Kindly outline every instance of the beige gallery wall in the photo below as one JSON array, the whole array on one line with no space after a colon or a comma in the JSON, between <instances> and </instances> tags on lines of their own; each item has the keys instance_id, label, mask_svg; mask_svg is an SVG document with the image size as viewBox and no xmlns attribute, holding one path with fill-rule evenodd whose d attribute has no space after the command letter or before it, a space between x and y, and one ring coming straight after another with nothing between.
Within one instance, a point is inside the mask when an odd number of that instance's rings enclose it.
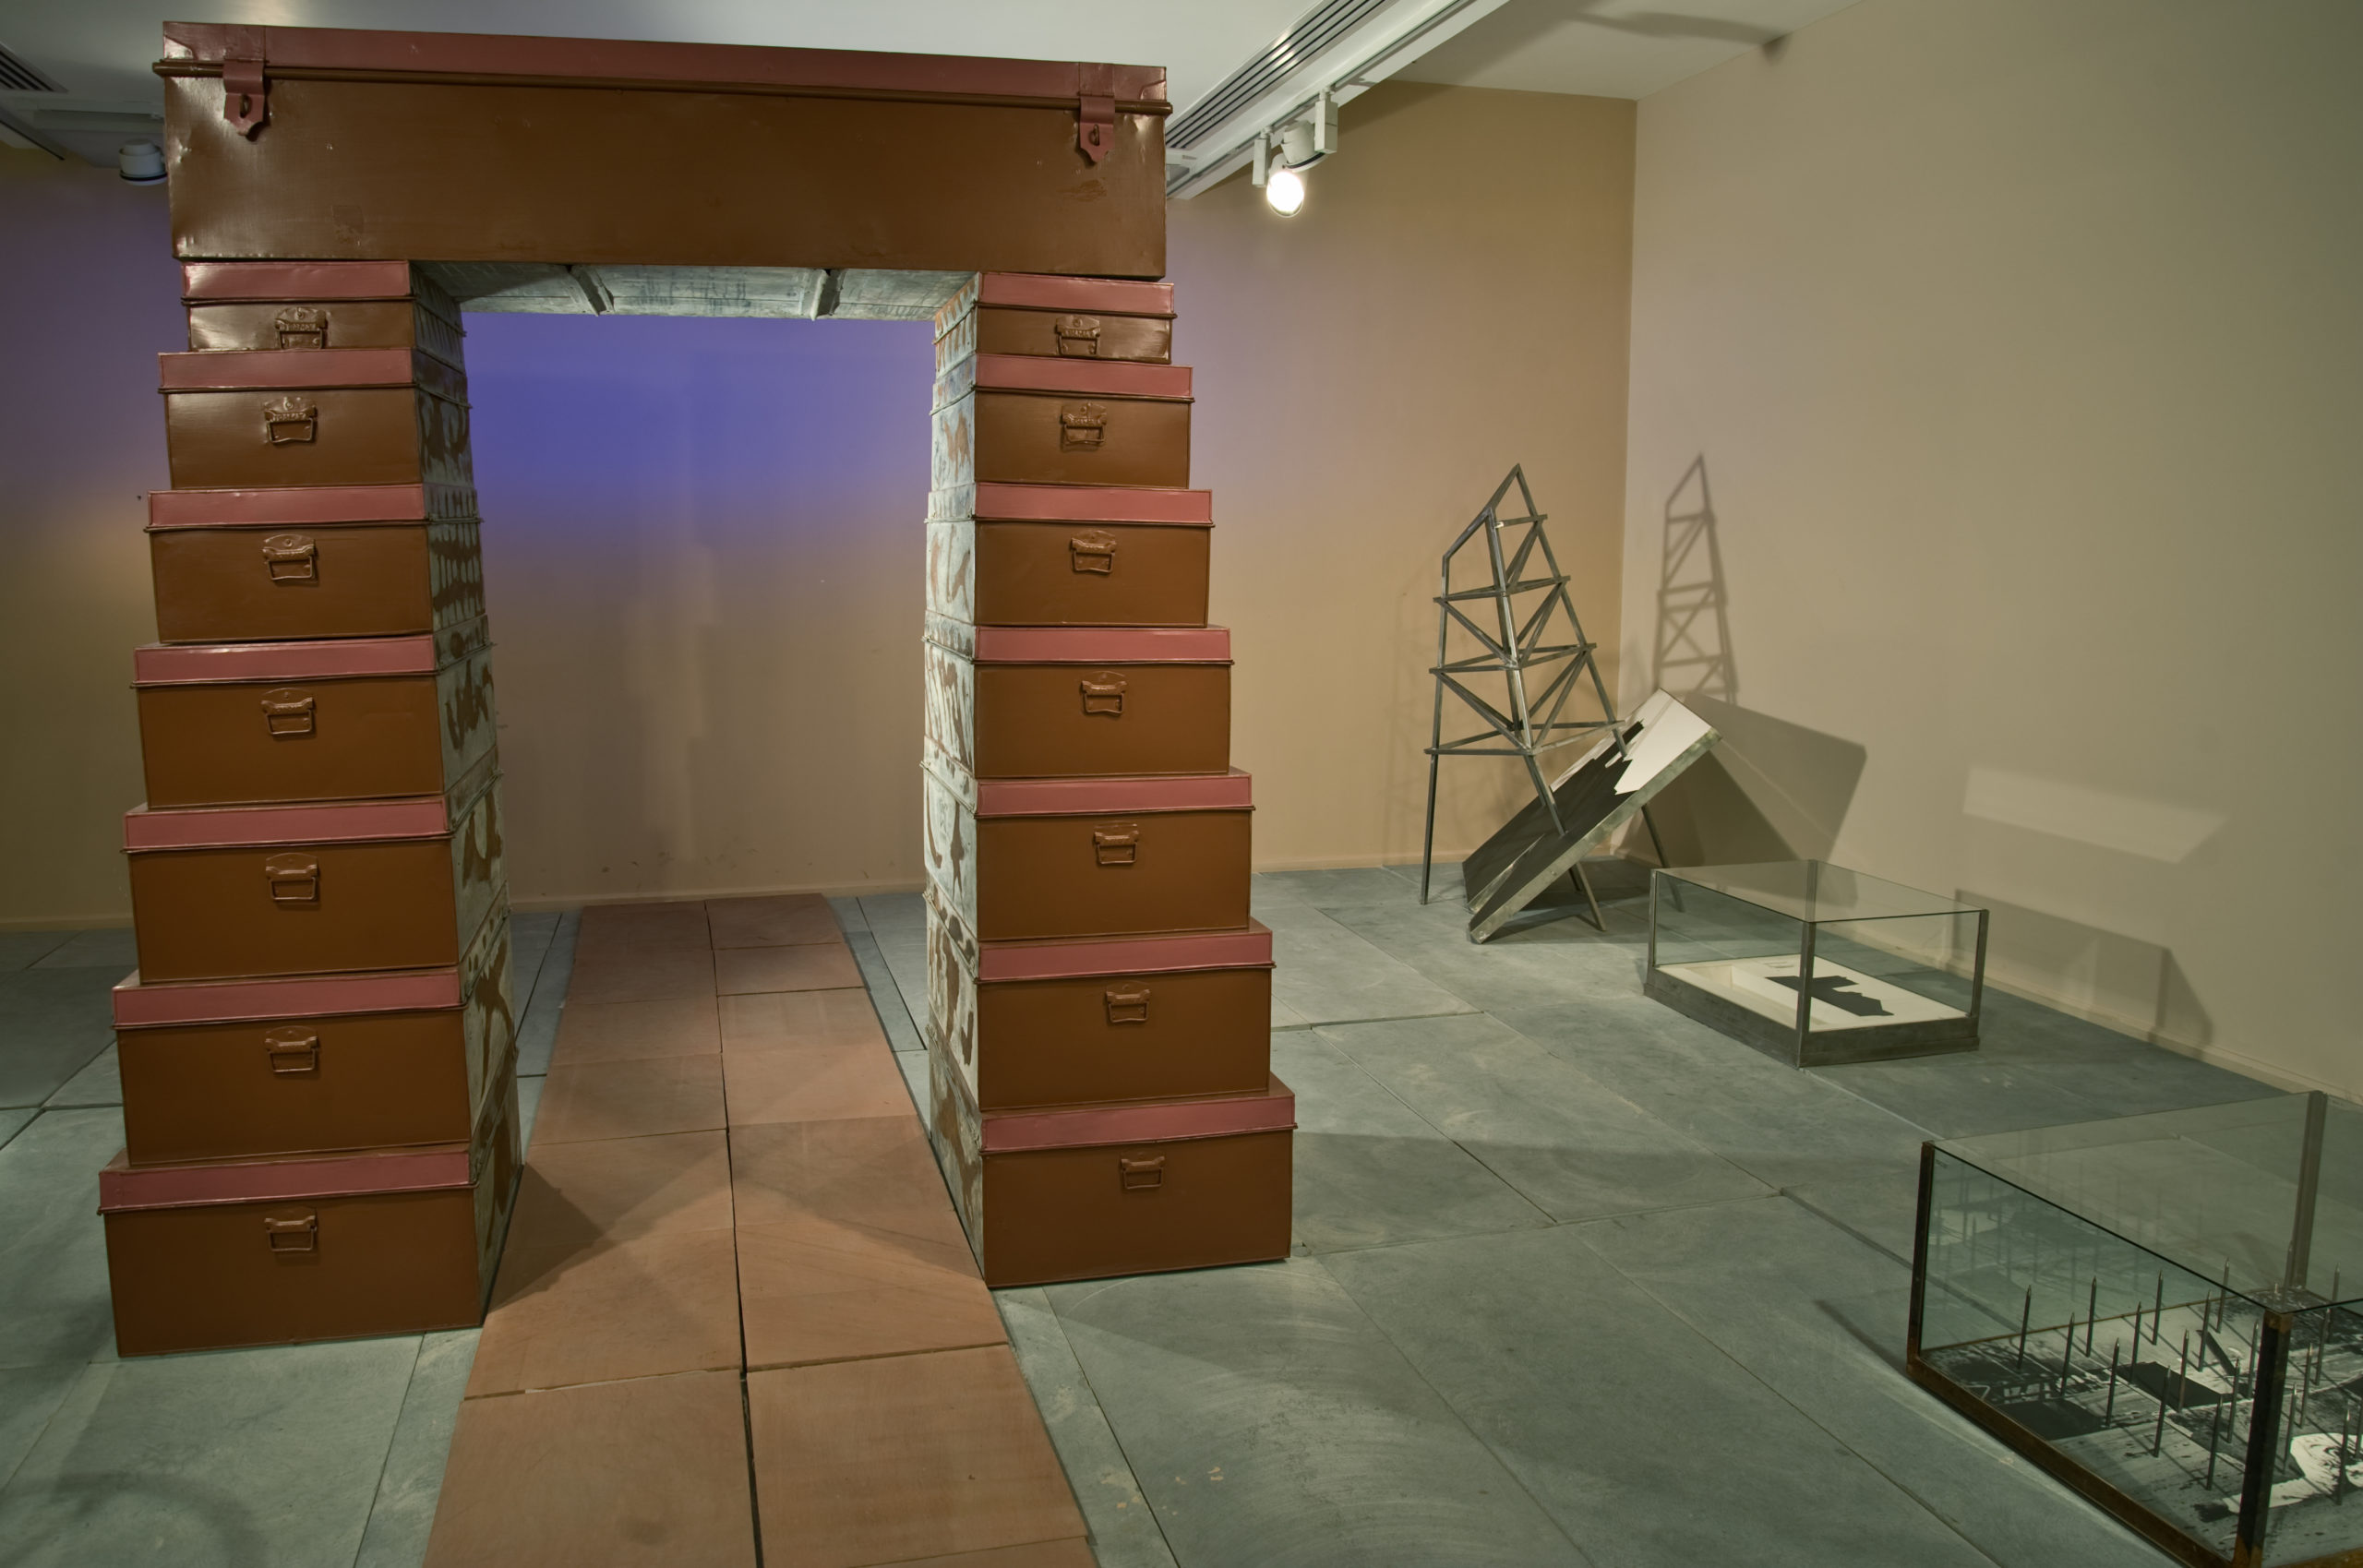
<instances>
[{"instance_id":1,"label":"beige gallery wall","mask_svg":"<svg viewBox=\"0 0 2363 1568\"><path fill-rule=\"evenodd\" d=\"M31 152L0 150L0 308L13 370L0 380L0 926L126 920L128 903L119 852L121 813L142 796L129 651L155 636L144 534L147 491L167 483L154 354L186 345L163 189L130 186L107 172Z\"/></svg>"},{"instance_id":2,"label":"beige gallery wall","mask_svg":"<svg viewBox=\"0 0 2363 1568\"><path fill-rule=\"evenodd\" d=\"M469 348L515 896L524 904L724 891L916 887L927 330L915 325L472 317ZM1196 367L1195 482L1216 492L1214 616L1236 632L1235 760L1256 773L1258 862L1266 866L1367 864L1417 857L1424 779L1435 556L1514 461L1528 466L1593 635L1613 648L1618 601L1633 113L1629 102L1396 85L1348 106L1341 155L1315 173L1306 211L1282 221L1241 178L1170 211L1179 358ZM0 434L0 523L11 548L0 686L15 734L0 800L12 870L0 892L0 926L118 920L126 910L115 821L139 794L127 650L151 635L139 497L164 479L152 357L180 331L160 191L132 190L104 173L0 152L0 270L19 349L54 374L13 381ZM1513 803L1517 784L1494 762L1467 761L1446 775L1439 846L1465 850Z\"/></svg>"},{"instance_id":3,"label":"beige gallery wall","mask_svg":"<svg viewBox=\"0 0 2363 1568\"><path fill-rule=\"evenodd\" d=\"M2363 1040L2347 994L2363 836L2352 799L2363 749L2357 725L2363 341L2363 104L2351 68L2363 53L2363 8L2337 0L1867 0L1790 39L1645 100L1639 113L1625 643L1627 689L1700 687L1732 738L1721 764L1669 805L1686 853L1711 859L1804 852L1994 906L1994 976L2141 1034L2290 1083L2363 1092ZM1726 616L1685 616L1712 575L1699 515L1711 511Z\"/></svg>"}]
</instances>

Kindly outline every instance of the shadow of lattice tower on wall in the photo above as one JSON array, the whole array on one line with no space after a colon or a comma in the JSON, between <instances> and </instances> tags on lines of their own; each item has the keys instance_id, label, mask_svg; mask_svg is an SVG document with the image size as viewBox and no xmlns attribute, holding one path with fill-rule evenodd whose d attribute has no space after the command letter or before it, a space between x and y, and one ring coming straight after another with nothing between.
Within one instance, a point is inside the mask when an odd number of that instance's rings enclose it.
<instances>
[{"instance_id":1,"label":"shadow of lattice tower on wall","mask_svg":"<svg viewBox=\"0 0 2363 1568\"><path fill-rule=\"evenodd\" d=\"M1662 559L1652 664L1652 683L1682 700L1702 696L1737 703L1736 672L1730 641L1725 583L1707 466L1702 453L1686 470L1665 502Z\"/></svg>"}]
</instances>

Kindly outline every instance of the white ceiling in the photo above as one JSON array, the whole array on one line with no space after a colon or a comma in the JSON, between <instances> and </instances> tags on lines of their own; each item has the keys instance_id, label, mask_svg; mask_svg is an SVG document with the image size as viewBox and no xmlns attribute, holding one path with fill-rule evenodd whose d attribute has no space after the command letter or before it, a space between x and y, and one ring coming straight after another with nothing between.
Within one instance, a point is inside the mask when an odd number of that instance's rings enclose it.
<instances>
[{"instance_id":1,"label":"white ceiling","mask_svg":"<svg viewBox=\"0 0 2363 1568\"><path fill-rule=\"evenodd\" d=\"M161 89L148 68L160 51L160 28L166 18L328 27L537 34L1112 61L1166 66L1176 108L1185 107L1290 25L1313 0L0 0L0 42L66 88L66 95L0 93L0 105L94 162L112 162L114 147L160 109ZM1513 0L1400 73L1414 79L1522 90L1639 97L1841 7L1848 0L1687 0L1685 12L1655 9L1651 0Z\"/></svg>"},{"instance_id":2,"label":"white ceiling","mask_svg":"<svg viewBox=\"0 0 2363 1568\"><path fill-rule=\"evenodd\" d=\"M1774 42L1805 25L1848 6L1855 0L1695 0L1671 7L1647 0L1512 0L1397 74L1409 79L1477 87L1639 99L1747 51Z\"/></svg>"}]
</instances>

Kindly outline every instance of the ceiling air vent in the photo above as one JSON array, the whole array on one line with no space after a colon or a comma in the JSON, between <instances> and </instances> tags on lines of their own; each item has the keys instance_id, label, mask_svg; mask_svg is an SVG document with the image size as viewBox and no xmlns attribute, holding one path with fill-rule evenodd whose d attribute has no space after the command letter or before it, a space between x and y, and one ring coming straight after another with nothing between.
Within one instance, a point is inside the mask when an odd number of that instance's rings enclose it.
<instances>
[{"instance_id":1,"label":"ceiling air vent","mask_svg":"<svg viewBox=\"0 0 2363 1568\"><path fill-rule=\"evenodd\" d=\"M66 90L6 46L0 44L0 91L57 93Z\"/></svg>"}]
</instances>

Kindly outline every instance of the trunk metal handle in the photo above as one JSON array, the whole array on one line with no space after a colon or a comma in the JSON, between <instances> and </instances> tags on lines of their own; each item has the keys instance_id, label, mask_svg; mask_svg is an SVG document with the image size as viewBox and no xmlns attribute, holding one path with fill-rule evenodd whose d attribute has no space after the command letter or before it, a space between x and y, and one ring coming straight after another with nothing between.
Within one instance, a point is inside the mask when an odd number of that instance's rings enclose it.
<instances>
[{"instance_id":1,"label":"trunk metal handle","mask_svg":"<svg viewBox=\"0 0 2363 1568\"><path fill-rule=\"evenodd\" d=\"M1121 1187L1124 1191L1147 1191L1160 1188L1166 1155L1157 1155L1138 1158L1118 1156Z\"/></svg>"},{"instance_id":2,"label":"trunk metal handle","mask_svg":"<svg viewBox=\"0 0 2363 1568\"><path fill-rule=\"evenodd\" d=\"M1063 403L1059 413L1061 450L1098 449L1103 446L1107 421L1107 406L1098 402Z\"/></svg>"},{"instance_id":3,"label":"trunk metal handle","mask_svg":"<svg viewBox=\"0 0 2363 1568\"><path fill-rule=\"evenodd\" d=\"M275 1254L310 1253L318 1251L318 1213L312 1209L294 1217L263 1216L262 1224L269 1251Z\"/></svg>"},{"instance_id":4,"label":"trunk metal handle","mask_svg":"<svg viewBox=\"0 0 2363 1568\"><path fill-rule=\"evenodd\" d=\"M269 445L312 444L317 438L318 411L316 404L294 396L284 396L266 401L262 409L264 430Z\"/></svg>"},{"instance_id":5,"label":"trunk metal handle","mask_svg":"<svg viewBox=\"0 0 2363 1568\"><path fill-rule=\"evenodd\" d=\"M318 861L314 857L299 854L282 854L268 857L263 865L272 902L281 905L319 903L320 890Z\"/></svg>"},{"instance_id":6,"label":"trunk metal handle","mask_svg":"<svg viewBox=\"0 0 2363 1568\"><path fill-rule=\"evenodd\" d=\"M1092 838L1096 861L1098 866L1130 866L1136 863L1141 830L1136 824L1129 824L1119 828L1092 830Z\"/></svg>"},{"instance_id":7,"label":"trunk metal handle","mask_svg":"<svg viewBox=\"0 0 2363 1568\"><path fill-rule=\"evenodd\" d=\"M1079 681L1083 714L1118 717L1123 716L1127 679L1120 673L1102 671Z\"/></svg>"},{"instance_id":8,"label":"trunk metal handle","mask_svg":"<svg viewBox=\"0 0 2363 1568\"><path fill-rule=\"evenodd\" d=\"M1098 357L1101 325L1098 318L1087 316L1059 316L1053 320L1059 355L1065 357Z\"/></svg>"},{"instance_id":9,"label":"trunk metal handle","mask_svg":"<svg viewBox=\"0 0 2363 1568\"><path fill-rule=\"evenodd\" d=\"M283 533L268 536L262 543L261 552L269 579L272 583L317 581L317 543L311 536L300 533Z\"/></svg>"},{"instance_id":10,"label":"trunk metal handle","mask_svg":"<svg viewBox=\"0 0 2363 1568\"><path fill-rule=\"evenodd\" d=\"M1142 985L1127 985L1106 989L1103 999L1108 1023L1111 1025L1146 1024L1151 989Z\"/></svg>"},{"instance_id":11,"label":"trunk metal handle","mask_svg":"<svg viewBox=\"0 0 2363 1568\"><path fill-rule=\"evenodd\" d=\"M1078 574L1111 575L1118 541L1111 533L1100 531L1088 531L1072 536L1069 542L1072 571Z\"/></svg>"},{"instance_id":12,"label":"trunk metal handle","mask_svg":"<svg viewBox=\"0 0 2363 1568\"><path fill-rule=\"evenodd\" d=\"M319 1065L319 1040L317 1033L295 1027L270 1030L262 1036L262 1045L270 1071L275 1075L285 1076L303 1075L317 1071Z\"/></svg>"},{"instance_id":13,"label":"trunk metal handle","mask_svg":"<svg viewBox=\"0 0 2363 1568\"><path fill-rule=\"evenodd\" d=\"M265 692L258 704L266 721L267 733L275 737L308 736L316 732L316 699L298 688L279 688Z\"/></svg>"},{"instance_id":14,"label":"trunk metal handle","mask_svg":"<svg viewBox=\"0 0 2363 1568\"><path fill-rule=\"evenodd\" d=\"M327 347L329 313L325 308L315 306L291 306L278 311L274 325L279 349L323 349Z\"/></svg>"}]
</instances>

